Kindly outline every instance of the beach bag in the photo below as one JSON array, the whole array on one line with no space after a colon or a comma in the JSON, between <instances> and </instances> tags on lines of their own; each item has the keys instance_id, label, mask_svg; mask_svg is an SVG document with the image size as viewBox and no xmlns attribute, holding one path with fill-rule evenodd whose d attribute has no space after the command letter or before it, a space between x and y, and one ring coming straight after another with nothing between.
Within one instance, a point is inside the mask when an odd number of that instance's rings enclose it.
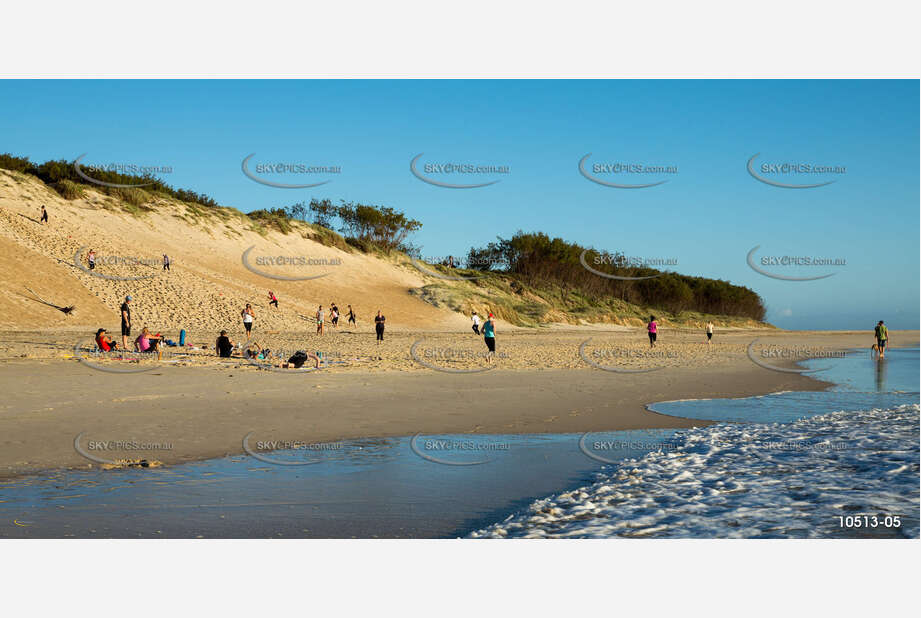
<instances>
[{"instance_id":1,"label":"beach bag","mask_svg":"<svg viewBox=\"0 0 921 618\"><path fill-rule=\"evenodd\" d=\"M185 344L186 331L183 328L180 332L179 341L179 346L184 346Z\"/></svg>"}]
</instances>

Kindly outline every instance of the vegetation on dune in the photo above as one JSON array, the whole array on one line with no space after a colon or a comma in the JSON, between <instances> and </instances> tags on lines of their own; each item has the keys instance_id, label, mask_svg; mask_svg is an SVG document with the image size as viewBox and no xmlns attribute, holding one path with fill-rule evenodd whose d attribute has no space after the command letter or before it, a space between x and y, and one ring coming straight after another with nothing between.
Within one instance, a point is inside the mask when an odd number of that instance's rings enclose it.
<instances>
[{"instance_id":1,"label":"vegetation on dune","mask_svg":"<svg viewBox=\"0 0 921 618\"><path fill-rule=\"evenodd\" d=\"M379 252L388 254L395 250L399 251L412 250L405 242L408 236L422 226L421 222L406 217L406 215L391 208L343 201L340 205L335 205L329 200L313 200L308 204L301 202L285 207L252 211L247 216L265 226L287 234L306 224L314 239L323 244L349 251L354 247L365 253ZM333 229L337 222L340 234Z\"/></svg>"},{"instance_id":2,"label":"vegetation on dune","mask_svg":"<svg viewBox=\"0 0 921 618\"><path fill-rule=\"evenodd\" d=\"M56 190L66 199L76 199L81 196L72 191L71 184L87 186L137 207L151 200L153 195L159 194L183 201L211 208L218 206L217 202L208 196L184 189L176 189L152 175L135 175L100 169L84 170L85 175L104 183L127 185L145 185L141 187L113 187L89 182L78 174L73 161L53 160L38 164L32 162L26 157L18 157L8 153L0 155L0 168L32 175L38 178Z\"/></svg>"},{"instance_id":3,"label":"vegetation on dune","mask_svg":"<svg viewBox=\"0 0 921 618\"><path fill-rule=\"evenodd\" d=\"M765 315L763 300L753 290L724 281L685 275L634 265L623 254L593 250L559 238L551 238L543 233L525 233L520 231L509 239L499 239L483 248L470 248L466 263L473 270L505 272L529 287L550 293L564 304L589 308L608 305L614 299L636 306L644 306L679 314L686 312L738 316L762 322ZM620 277L648 277L634 280L608 278L589 271L583 264L583 259L593 270Z\"/></svg>"}]
</instances>

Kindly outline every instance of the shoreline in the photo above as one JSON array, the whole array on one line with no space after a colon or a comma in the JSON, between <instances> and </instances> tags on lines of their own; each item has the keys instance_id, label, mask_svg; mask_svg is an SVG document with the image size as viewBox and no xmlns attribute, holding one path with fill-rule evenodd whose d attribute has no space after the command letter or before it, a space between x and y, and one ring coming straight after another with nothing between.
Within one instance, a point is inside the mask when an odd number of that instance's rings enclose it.
<instances>
[{"instance_id":1,"label":"shoreline","mask_svg":"<svg viewBox=\"0 0 921 618\"><path fill-rule=\"evenodd\" d=\"M94 371L75 361L23 360L2 363L1 385L9 395L0 407L0 478L8 479L52 470L99 468L75 451L74 440L82 432L85 440L169 444L169 451L103 454L110 459L144 458L172 465L243 454L242 437L254 431L253 440L312 443L423 435L464 434L557 434L703 426L712 422L666 416L648 409L651 404L680 399L720 399L756 396L782 391L822 391L830 384L809 376L761 369L727 342L722 356L705 366L692 358L680 359L688 364L628 375L587 368L504 369L461 375L427 370L364 371L357 369L300 374L260 371L250 367L225 368L164 366L144 373L128 375ZM798 343L816 338L839 350L854 349L854 336L840 334L812 336L784 333ZM902 335L902 347L917 347L917 330L913 339ZM777 366L793 366L795 361L782 361ZM676 342L662 348L681 349Z\"/></svg>"}]
</instances>

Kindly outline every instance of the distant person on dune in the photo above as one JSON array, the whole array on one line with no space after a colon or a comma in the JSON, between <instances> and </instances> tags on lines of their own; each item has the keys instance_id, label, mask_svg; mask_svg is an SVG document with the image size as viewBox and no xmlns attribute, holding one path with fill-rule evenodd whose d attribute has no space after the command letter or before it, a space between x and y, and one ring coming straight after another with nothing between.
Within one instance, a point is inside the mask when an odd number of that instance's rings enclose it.
<instances>
[{"instance_id":1,"label":"distant person on dune","mask_svg":"<svg viewBox=\"0 0 921 618\"><path fill-rule=\"evenodd\" d=\"M875 335L877 342L878 352L880 360L884 358L885 351L888 346L888 330L881 319L875 327Z\"/></svg>"},{"instance_id":2,"label":"distant person on dune","mask_svg":"<svg viewBox=\"0 0 921 618\"><path fill-rule=\"evenodd\" d=\"M273 291L269 290L268 295L268 296L270 300L269 305L273 305L277 310L278 306L278 300L276 296Z\"/></svg>"},{"instance_id":3,"label":"distant person on dune","mask_svg":"<svg viewBox=\"0 0 921 618\"><path fill-rule=\"evenodd\" d=\"M657 338L657 331L658 327L655 316L650 316L650 320L647 326L648 335L650 344L650 348L655 347Z\"/></svg>"},{"instance_id":4,"label":"distant person on dune","mask_svg":"<svg viewBox=\"0 0 921 618\"><path fill-rule=\"evenodd\" d=\"M92 248L87 255L88 264L89 270L94 270L96 265L96 253Z\"/></svg>"},{"instance_id":5,"label":"distant person on dune","mask_svg":"<svg viewBox=\"0 0 921 618\"><path fill-rule=\"evenodd\" d=\"M44 205L42 205L41 210L41 214L40 223L43 224L48 223L48 214Z\"/></svg>"},{"instance_id":6,"label":"distant person on dune","mask_svg":"<svg viewBox=\"0 0 921 618\"><path fill-rule=\"evenodd\" d=\"M472 318L472 329L475 334L478 335L480 334L479 327L480 319L476 311L473 310L471 320Z\"/></svg>"},{"instance_id":7,"label":"distant person on dune","mask_svg":"<svg viewBox=\"0 0 921 618\"><path fill-rule=\"evenodd\" d=\"M322 336L323 332L323 324L325 317L325 313L323 309L322 305L320 305L315 315L317 326L317 334Z\"/></svg>"},{"instance_id":8,"label":"distant person on dune","mask_svg":"<svg viewBox=\"0 0 921 618\"><path fill-rule=\"evenodd\" d=\"M163 270L168 271L170 270L170 266L171 262L169 257L167 254L163 254Z\"/></svg>"},{"instance_id":9,"label":"distant person on dune","mask_svg":"<svg viewBox=\"0 0 921 618\"><path fill-rule=\"evenodd\" d=\"M487 352L486 359L487 363L492 362L492 359L495 354L495 335L494 314L490 313L489 312L487 320L483 323L483 330L484 340L487 346L488 351Z\"/></svg>"},{"instance_id":10,"label":"distant person on dune","mask_svg":"<svg viewBox=\"0 0 921 618\"><path fill-rule=\"evenodd\" d=\"M131 333L131 313L129 305L132 300L132 298L129 294L120 308L122 343L122 349L128 350L127 338Z\"/></svg>"},{"instance_id":11,"label":"distant person on dune","mask_svg":"<svg viewBox=\"0 0 921 618\"><path fill-rule=\"evenodd\" d=\"M352 308L351 305L348 305L348 323L353 325L356 324L356 318Z\"/></svg>"},{"instance_id":12,"label":"distant person on dune","mask_svg":"<svg viewBox=\"0 0 921 618\"><path fill-rule=\"evenodd\" d=\"M374 318L376 334L376 339L378 346L382 343L384 339L385 322L386 318L383 316L381 311L379 310L376 317Z\"/></svg>"},{"instance_id":13,"label":"distant person on dune","mask_svg":"<svg viewBox=\"0 0 921 618\"><path fill-rule=\"evenodd\" d=\"M713 330L714 326L712 322L708 321L706 328L707 344L709 345L711 344L711 340L713 336Z\"/></svg>"},{"instance_id":14,"label":"distant person on dune","mask_svg":"<svg viewBox=\"0 0 921 618\"><path fill-rule=\"evenodd\" d=\"M251 304L247 303L245 307L241 313L242 318L244 327L246 332L246 337L248 341L251 336L251 330L253 325L254 319L254 312L252 308Z\"/></svg>"}]
</instances>

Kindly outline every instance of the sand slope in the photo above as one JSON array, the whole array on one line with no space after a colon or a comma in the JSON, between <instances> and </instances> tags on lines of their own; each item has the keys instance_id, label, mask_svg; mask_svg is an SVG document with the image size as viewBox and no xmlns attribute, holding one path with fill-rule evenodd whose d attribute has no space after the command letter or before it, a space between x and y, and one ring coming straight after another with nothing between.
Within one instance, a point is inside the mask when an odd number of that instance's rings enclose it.
<instances>
[{"instance_id":1,"label":"sand slope","mask_svg":"<svg viewBox=\"0 0 921 618\"><path fill-rule=\"evenodd\" d=\"M248 219L223 210L224 217L199 217L182 202L157 196L150 212L138 217L124 211L120 201L89 189L84 198L68 201L31 176L0 169L0 328L15 329L75 326L118 328L118 309L124 295L132 294L134 326L172 332L180 328L201 332L239 326L241 310L247 301L254 304L259 330L297 331L315 328L310 319L318 306L335 301L343 312L349 302L366 328L379 307L384 311L390 328L441 329L467 326L464 316L432 306L407 292L424 284L421 273L359 252L351 253L322 245L297 232L285 235L274 230L261 236ZM341 265L321 267L256 265L257 259L269 256L341 259ZM113 280L91 275L74 264L74 256L83 248L79 262L86 267L85 252L94 247L98 256L96 273L119 277L147 277L136 281ZM245 268L241 260L243 252L254 245L248 263L265 272L298 277L327 273L321 278L304 281L284 281L263 277ZM29 286L45 299L59 305L77 305L77 311L70 317L30 299L24 287ZM272 288L280 299L280 309L268 308L267 291ZM159 262L164 252L173 259L171 272L163 272ZM51 224L43 226L38 221L41 204L47 206ZM126 263L134 258L143 263Z\"/></svg>"}]
</instances>

